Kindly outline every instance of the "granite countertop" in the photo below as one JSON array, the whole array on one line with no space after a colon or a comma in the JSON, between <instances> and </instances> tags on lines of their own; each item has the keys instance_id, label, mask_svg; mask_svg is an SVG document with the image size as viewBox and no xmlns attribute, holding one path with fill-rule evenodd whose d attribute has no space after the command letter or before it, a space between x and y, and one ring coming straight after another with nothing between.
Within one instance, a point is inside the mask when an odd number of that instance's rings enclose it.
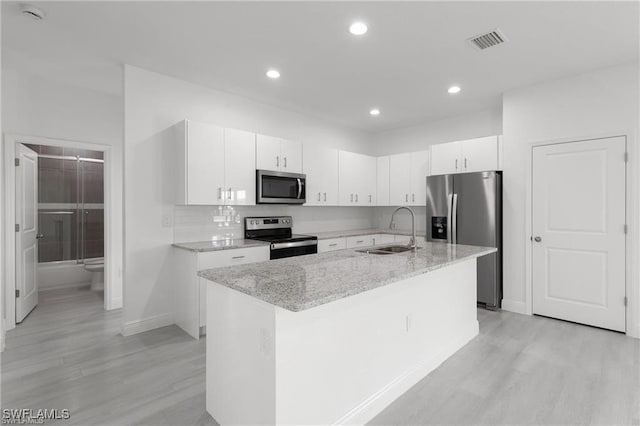
<instances>
[{"instance_id":1,"label":"granite countertop","mask_svg":"<svg viewBox=\"0 0 640 426\"><path fill-rule=\"evenodd\" d=\"M197 272L199 276L219 284L241 292L271 304L294 312L308 309L438 269L449 265L495 252L495 248L427 242L420 244L421 248L416 251L387 255L376 255L357 252L355 248L312 255L301 256L250 264L204 270Z\"/></svg>"},{"instance_id":2,"label":"granite countertop","mask_svg":"<svg viewBox=\"0 0 640 426\"><path fill-rule=\"evenodd\" d=\"M317 236L319 240L347 237L368 235L375 234L380 234L399 235L410 236L412 231L391 229L385 228L382 229L374 228L369 229L349 230L342 231L316 232L309 232L304 234L314 235ZM415 233L419 237L425 237L426 235L425 231L419 231Z\"/></svg>"},{"instance_id":3,"label":"granite countertop","mask_svg":"<svg viewBox=\"0 0 640 426\"><path fill-rule=\"evenodd\" d=\"M202 252L223 250L247 248L261 246L268 246L269 242L247 239L233 239L229 240L216 240L195 242L175 243L172 244L173 247L196 252Z\"/></svg>"}]
</instances>

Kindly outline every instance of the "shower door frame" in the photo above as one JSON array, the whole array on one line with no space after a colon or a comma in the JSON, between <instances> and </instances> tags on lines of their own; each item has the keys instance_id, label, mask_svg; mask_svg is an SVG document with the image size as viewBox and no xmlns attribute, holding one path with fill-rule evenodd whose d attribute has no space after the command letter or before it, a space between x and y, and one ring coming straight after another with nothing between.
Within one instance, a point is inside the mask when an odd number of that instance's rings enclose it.
<instances>
[{"instance_id":1,"label":"shower door frame","mask_svg":"<svg viewBox=\"0 0 640 426\"><path fill-rule=\"evenodd\" d=\"M16 222L15 211L16 202L15 183L15 176L16 168L14 164L18 144L29 144L84 149L103 152L104 166L104 257L105 261L104 274L104 310L110 310L122 307L122 273L116 270L115 265L119 264L117 253L123 254L122 228L118 231L116 222L122 225L123 213L116 211L118 193L114 190L119 180L115 172L113 147L109 145L15 134L5 134L3 139L2 162L4 170L4 219L2 224L4 244L2 248L5 269L3 278L4 286L2 307L0 305L0 312L6 308L4 329L2 333L15 328L15 291L16 287L15 260L15 250L16 234L14 228ZM119 292L114 291L117 284L120 288ZM117 293L121 293L119 297L115 297Z\"/></svg>"}]
</instances>

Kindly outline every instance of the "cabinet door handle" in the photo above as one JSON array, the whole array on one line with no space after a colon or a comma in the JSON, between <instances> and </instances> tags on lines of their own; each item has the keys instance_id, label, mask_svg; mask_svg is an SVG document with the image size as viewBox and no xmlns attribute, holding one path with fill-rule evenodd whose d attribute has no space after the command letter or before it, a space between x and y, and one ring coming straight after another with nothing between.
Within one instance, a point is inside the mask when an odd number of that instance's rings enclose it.
<instances>
[{"instance_id":1,"label":"cabinet door handle","mask_svg":"<svg viewBox=\"0 0 640 426\"><path fill-rule=\"evenodd\" d=\"M350 202L353 202L353 194L350 194Z\"/></svg>"},{"instance_id":2,"label":"cabinet door handle","mask_svg":"<svg viewBox=\"0 0 640 426\"><path fill-rule=\"evenodd\" d=\"M357 204L358 200L358 194L355 194L355 201Z\"/></svg>"},{"instance_id":3,"label":"cabinet door handle","mask_svg":"<svg viewBox=\"0 0 640 426\"><path fill-rule=\"evenodd\" d=\"M405 202L408 202L408 194L409 193L405 194Z\"/></svg>"},{"instance_id":4,"label":"cabinet door handle","mask_svg":"<svg viewBox=\"0 0 640 426\"><path fill-rule=\"evenodd\" d=\"M455 170L458 170L458 159L456 159L455 162Z\"/></svg>"},{"instance_id":5,"label":"cabinet door handle","mask_svg":"<svg viewBox=\"0 0 640 426\"><path fill-rule=\"evenodd\" d=\"M233 256L232 259L241 259L246 257L243 255L241 256Z\"/></svg>"},{"instance_id":6,"label":"cabinet door handle","mask_svg":"<svg viewBox=\"0 0 640 426\"><path fill-rule=\"evenodd\" d=\"M279 167L280 166L279 161L279 156L276 156L276 167Z\"/></svg>"},{"instance_id":7,"label":"cabinet door handle","mask_svg":"<svg viewBox=\"0 0 640 426\"><path fill-rule=\"evenodd\" d=\"M322 193L318 192L318 197L317 201L319 202L321 199L321 194Z\"/></svg>"},{"instance_id":8,"label":"cabinet door handle","mask_svg":"<svg viewBox=\"0 0 640 426\"><path fill-rule=\"evenodd\" d=\"M327 196L325 191L324 193L324 200L326 203L327 200Z\"/></svg>"},{"instance_id":9,"label":"cabinet door handle","mask_svg":"<svg viewBox=\"0 0 640 426\"><path fill-rule=\"evenodd\" d=\"M284 168L287 168L287 157L284 157Z\"/></svg>"},{"instance_id":10,"label":"cabinet door handle","mask_svg":"<svg viewBox=\"0 0 640 426\"><path fill-rule=\"evenodd\" d=\"M361 240L356 241L357 244L363 243L365 241Z\"/></svg>"},{"instance_id":11,"label":"cabinet door handle","mask_svg":"<svg viewBox=\"0 0 640 426\"><path fill-rule=\"evenodd\" d=\"M336 243L329 244L329 247L332 247L337 246L337 243Z\"/></svg>"},{"instance_id":12,"label":"cabinet door handle","mask_svg":"<svg viewBox=\"0 0 640 426\"><path fill-rule=\"evenodd\" d=\"M222 199L222 187L219 187L218 190L218 200Z\"/></svg>"},{"instance_id":13,"label":"cabinet door handle","mask_svg":"<svg viewBox=\"0 0 640 426\"><path fill-rule=\"evenodd\" d=\"M371 204L372 200L372 195L369 195L369 201Z\"/></svg>"},{"instance_id":14,"label":"cabinet door handle","mask_svg":"<svg viewBox=\"0 0 640 426\"><path fill-rule=\"evenodd\" d=\"M412 202L415 202L415 194L412 194Z\"/></svg>"},{"instance_id":15,"label":"cabinet door handle","mask_svg":"<svg viewBox=\"0 0 640 426\"><path fill-rule=\"evenodd\" d=\"M464 163L464 167L466 171L467 168L467 159L465 156Z\"/></svg>"},{"instance_id":16,"label":"cabinet door handle","mask_svg":"<svg viewBox=\"0 0 640 426\"><path fill-rule=\"evenodd\" d=\"M233 188L229 187L228 192L228 199L231 200L232 198L232 189Z\"/></svg>"}]
</instances>

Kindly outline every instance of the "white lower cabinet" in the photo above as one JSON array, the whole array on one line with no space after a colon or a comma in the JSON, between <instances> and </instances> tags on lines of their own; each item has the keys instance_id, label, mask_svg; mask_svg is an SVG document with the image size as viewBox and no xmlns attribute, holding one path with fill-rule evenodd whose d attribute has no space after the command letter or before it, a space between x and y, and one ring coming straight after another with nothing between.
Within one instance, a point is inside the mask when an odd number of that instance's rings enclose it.
<instances>
[{"instance_id":1,"label":"white lower cabinet","mask_svg":"<svg viewBox=\"0 0 640 426\"><path fill-rule=\"evenodd\" d=\"M356 236L346 237L346 244L347 248L351 248L366 247L374 245L374 240L376 235L364 235L360 236Z\"/></svg>"},{"instance_id":2,"label":"white lower cabinet","mask_svg":"<svg viewBox=\"0 0 640 426\"><path fill-rule=\"evenodd\" d=\"M176 324L194 338L198 339L200 335L200 328L206 325L206 286L203 280L197 276L197 272L204 269L260 262L269 260L270 256L269 246L264 246L204 252L194 252L174 247L174 271L176 275L174 279L175 287Z\"/></svg>"},{"instance_id":3,"label":"white lower cabinet","mask_svg":"<svg viewBox=\"0 0 640 426\"><path fill-rule=\"evenodd\" d=\"M343 236L339 238L327 239L318 241L318 253L328 252L330 251L341 250L346 248L346 240Z\"/></svg>"},{"instance_id":4,"label":"white lower cabinet","mask_svg":"<svg viewBox=\"0 0 640 426\"><path fill-rule=\"evenodd\" d=\"M394 243L395 241L394 235L390 234L377 234L379 235L375 235L374 241L374 245L378 245Z\"/></svg>"}]
</instances>

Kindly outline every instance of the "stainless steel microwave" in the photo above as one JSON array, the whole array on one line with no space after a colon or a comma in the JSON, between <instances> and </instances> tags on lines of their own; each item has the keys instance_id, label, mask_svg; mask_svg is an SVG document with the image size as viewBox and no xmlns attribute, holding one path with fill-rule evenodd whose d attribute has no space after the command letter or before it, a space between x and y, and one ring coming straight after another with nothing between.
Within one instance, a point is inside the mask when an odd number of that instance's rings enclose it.
<instances>
[{"instance_id":1,"label":"stainless steel microwave","mask_svg":"<svg viewBox=\"0 0 640 426\"><path fill-rule=\"evenodd\" d=\"M293 173L281 172L266 170L256 170L256 200L257 204L303 204L306 200L306 175Z\"/></svg>"}]
</instances>

